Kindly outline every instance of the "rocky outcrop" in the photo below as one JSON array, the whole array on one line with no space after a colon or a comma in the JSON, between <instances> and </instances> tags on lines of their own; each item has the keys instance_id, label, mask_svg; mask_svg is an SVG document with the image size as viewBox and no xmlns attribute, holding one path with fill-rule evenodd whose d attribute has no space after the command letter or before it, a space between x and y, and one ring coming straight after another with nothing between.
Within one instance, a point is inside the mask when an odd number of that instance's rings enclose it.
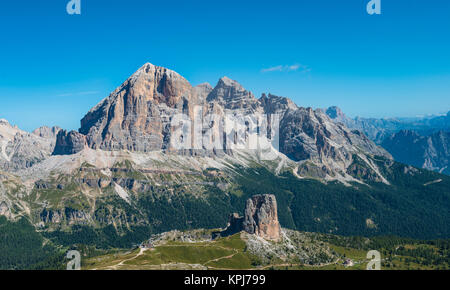
<instances>
[{"instance_id":1,"label":"rocky outcrop","mask_svg":"<svg viewBox=\"0 0 450 290\"><path fill-rule=\"evenodd\" d=\"M247 200L243 218L236 213L231 215L229 221L228 226L224 231L220 233L220 236L228 236L243 231L247 232L247 233L256 235L267 240L280 241L281 237L281 227L278 220L277 205L276 199L274 195L256 195Z\"/></svg>"},{"instance_id":2,"label":"rocky outcrop","mask_svg":"<svg viewBox=\"0 0 450 290\"><path fill-rule=\"evenodd\" d=\"M250 234L254 234L268 240L278 241L281 237L281 228L278 219L276 199L274 195L254 195L251 199L247 200L244 217L243 226L243 230Z\"/></svg>"},{"instance_id":3,"label":"rocky outcrop","mask_svg":"<svg viewBox=\"0 0 450 290\"><path fill-rule=\"evenodd\" d=\"M53 150L53 155L68 155L75 154L82 151L86 146L86 137L83 135L75 131L67 132L66 130L62 130L58 133L54 152Z\"/></svg>"},{"instance_id":4,"label":"rocky outcrop","mask_svg":"<svg viewBox=\"0 0 450 290\"><path fill-rule=\"evenodd\" d=\"M85 212L80 210L76 210L69 208L55 210L49 209L44 208L40 214L40 221L46 224L60 224L64 223L69 224L89 224L92 222L92 218L89 214Z\"/></svg>"}]
</instances>

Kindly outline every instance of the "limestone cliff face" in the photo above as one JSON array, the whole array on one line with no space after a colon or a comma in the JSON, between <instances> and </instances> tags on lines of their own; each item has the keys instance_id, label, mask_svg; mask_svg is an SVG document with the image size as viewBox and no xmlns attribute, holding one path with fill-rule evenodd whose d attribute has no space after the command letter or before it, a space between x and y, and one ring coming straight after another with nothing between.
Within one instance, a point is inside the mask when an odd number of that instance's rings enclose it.
<instances>
[{"instance_id":1,"label":"limestone cliff face","mask_svg":"<svg viewBox=\"0 0 450 290\"><path fill-rule=\"evenodd\" d=\"M52 155L68 155L75 154L82 151L86 146L86 137L83 135L75 131L68 132L65 130L60 130L57 136L56 145Z\"/></svg>"},{"instance_id":2,"label":"limestone cliff face","mask_svg":"<svg viewBox=\"0 0 450 290\"><path fill-rule=\"evenodd\" d=\"M247 201L244 213L244 217L240 217L237 213L231 215L227 229L219 235L225 236L232 235L239 232L244 231L250 234L256 235L267 240L278 241L281 239L281 227L278 220L277 207L276 199L274 195L256 195L247 200Z\"/></svg>"},{"instance_id":3,"label":"limestone cliff face","mask_svg":"<svg viewBox=\"0 0 450 290\"><path fill-rule=\"evenodd\" d=\"M91 148L107 150L125 150L146 152L164 149L168 149L171 132L170 121L172 116L182 112L191 116L192 106L200 96L208 88L194 89L188 81L173 71L147 63L134 74L120 87L94 108L82 119L80 133L86 135L88 144Z\"/></svg>"}]
</instances>

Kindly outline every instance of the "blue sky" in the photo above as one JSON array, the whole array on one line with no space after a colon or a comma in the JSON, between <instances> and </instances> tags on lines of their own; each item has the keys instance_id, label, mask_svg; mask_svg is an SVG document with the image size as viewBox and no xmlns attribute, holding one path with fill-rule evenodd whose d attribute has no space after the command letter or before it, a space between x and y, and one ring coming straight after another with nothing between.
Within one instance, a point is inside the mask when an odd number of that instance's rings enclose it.
<instances>
[{"instance_id":1,"label":"blue sky","mask_svg":"<svg viewBox=\"0 0 450 290\"><path fill-rule=\"evenodd\" d=\"M450 0L382 0L382 15L367 15L365 6L370 0L314 0L278 1L252 0L207 1L97 0L82 0L82 15L68 15L65 8L69 0L29 1L1 1L0 10L0 118L5 118L27 130L43 125L58 125L67 129L78 129L80 120L88 110L111 92L144 63L148 62L173 69L183 75L194 85L207 81L214 85L220 77L225 76L235 79L258 96L264 92L290 97L300 106L325 107L338 104L349 116L379 117L410 116L441 113L450 110Z\"/></svg>"}]
</instances>

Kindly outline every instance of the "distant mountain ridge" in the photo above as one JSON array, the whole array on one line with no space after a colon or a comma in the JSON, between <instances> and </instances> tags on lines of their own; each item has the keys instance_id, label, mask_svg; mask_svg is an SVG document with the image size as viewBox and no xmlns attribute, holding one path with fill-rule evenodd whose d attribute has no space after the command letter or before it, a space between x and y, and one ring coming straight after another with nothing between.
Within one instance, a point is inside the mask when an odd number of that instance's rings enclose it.
<instances>
[{"instance_id":1,"label":"distant mountain ridge","mask_svg":"<svg viewBox=\"0 0 450 290\"><path fill-rule=\"evenodd\" d=\"M15 171L28 168L48 158L52 154L56 141L56 136L61 129L58 127L48 128L50 127L41 127L30 133L20 130L17 126L13 126L6 120L2 119L0 122L0 170Z\"/></svg>"},{"instance_id":2,"label":"distant mountain ridge","mask_svg":"<svg viewBox=\"0 0 450 290\"><path fill-rule=\"evenodd\" d=\"M443 116L438 116L423 118L376 119L360 118L351 119L344 114L340 108L336 107L331 107L326 110L327 115L335 122L345 124L347 127L359 130L364 133L372 140L388 151L397 161L446 174L450 174L449 166L450 158L450 150L449 152L450 141L449 137L450 131L450 112Z\"/></svg>"},{"instance_id":3,"label":"distant mountain ridge","mask_svg":"<svg viewBox=\"0 0 450 290\"><path fill-rule=\"evenodd\" d=\"M372 140L379 144L387 137L402 130L414 130L423 135L429 135L441 131L450 131L450 110L446 115L417 118L385 118L381 119L373 118L365 118L361 117L351 118L345 115L345 113L338 107L334 106L328 108L325 110L327 114L333 121L342 123L350 128L359 130L363 132Z\"/></svg>"},{"instance_id":4,"label":"distant mountain ridge","mask_svg":"<svg viewBox=\"0 0 450 290\"><path fill-rule=\"evenodd\" d=\"M394 134L383 141L382 146L392 154L395 160L418 167L436 171L447 174L450 174L450 132L440 131L427 136L421 136L416 131L402 130L399 132Z\"/></svg>"}]
</instances>

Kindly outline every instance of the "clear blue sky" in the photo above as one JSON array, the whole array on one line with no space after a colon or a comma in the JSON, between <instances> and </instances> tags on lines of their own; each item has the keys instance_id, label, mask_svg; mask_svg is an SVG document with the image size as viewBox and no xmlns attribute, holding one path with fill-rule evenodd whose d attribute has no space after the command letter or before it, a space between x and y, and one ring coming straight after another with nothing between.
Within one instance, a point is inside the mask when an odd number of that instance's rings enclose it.
<instances>
[{"instance_id":1,"label":"clear blue sky","mask_svg":"<svg viewBox=\"0 0 450 290\"><path fill-rule=\"evenodd\" d=\"M214 85L220 77L225 75L237 80L258 96L264 92L290 97L299 105L317 107L338 105L350 116L380 117L409 116L438 113L450 110L450 0L382 0L382 15L369 16L364 9L369 0L271 0L209 1L95 0L82 0L82 16L67 15L65 8L68 0L29 1L1 1L0 13L0 118L5 118L27 130L43 125L58 125L67 129L78 129L80 120L88 110L106 96L142 65L147 62L174 69L195 85L206 81Z\"/></svg>"}]
</instances>

